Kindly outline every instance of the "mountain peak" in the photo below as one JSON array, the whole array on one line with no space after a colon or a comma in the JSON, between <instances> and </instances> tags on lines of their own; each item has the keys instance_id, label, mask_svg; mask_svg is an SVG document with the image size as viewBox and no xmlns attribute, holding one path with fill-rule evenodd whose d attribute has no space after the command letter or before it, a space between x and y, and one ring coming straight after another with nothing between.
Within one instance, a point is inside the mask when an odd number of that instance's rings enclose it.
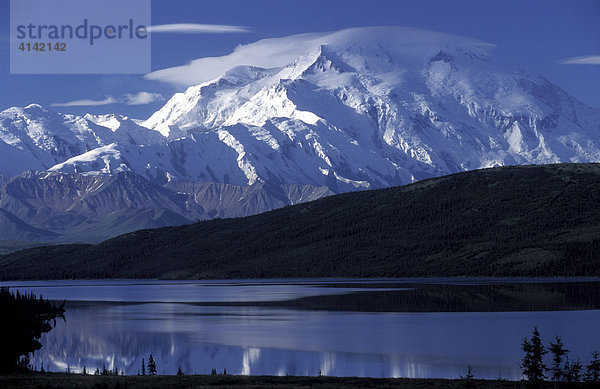
<instances>
[{"instance_id":1,"label":"mountain peak","mask_svg":"<svg viewBox=\"0 0 600 389\"><path fill-rule=\"evenodd\" d=\"M227 56L196 60L187 71L201 65L204 72L218 65L221 76L175 96L144 125L168 135L172 139L194 133L196 141L216 136L235 152L236 163L245 176L266 181L309 180L312 184L325 185L336 191L393 185L442 174L491 166L566 161L595 161L600 159L600 140L589 124L598 122L598 116L585 123L574 112L586 112L577 102L539 78L526 78L494 65L486 56L492 45L474 39L403 27L364 27L326 33L305 34L263 40L239 47ZM570 137L572 125L582 129L577 137Z\"/></svg>"},{"instance_id":2,"label":"mountain peak","mask_svg":"<svg viewBox=\"0 0 600 389\"><path fill-rule=\"evenodd\" d=\"M440 50L433 58L431 58L430 62L442 61L447 63L451 63L454 61L454 57L451 55Z\"/></svg>"}]
</instances>

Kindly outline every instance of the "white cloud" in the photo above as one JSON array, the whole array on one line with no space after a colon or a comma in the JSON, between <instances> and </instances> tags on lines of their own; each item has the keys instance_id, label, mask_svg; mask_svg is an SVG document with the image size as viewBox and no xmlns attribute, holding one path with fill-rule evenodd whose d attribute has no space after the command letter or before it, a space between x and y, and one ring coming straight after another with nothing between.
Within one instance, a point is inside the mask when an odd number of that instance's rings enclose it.
<instances>
[{"instance_id":1,"label":"white cloud","mask_svg":"<svg viewBox=\"0 0 600 389\"><path fill-rule=\"evenodd\" d=\"M575 65L600 65L600 55L590 55L588 56L581 56L568 58L559 62L562 64Z\"/></svg>"},{"instance_id":2,"label":"white cloud","mask_svg":"<svg viewBox=\"0 0 600 389\"><path fill-rule=\"evenodd\" d=\"M231 68L242 65L269 68L281 67L289 64L301 56L308 54L322 45L331 45L344 50L353 45L358 45L364 41L366 46L375 41L381 42L389 47L399 56L409 53L416 56L424 53L429 53L436 48L451 46L471 49L474 51L490 49L493 45L474 39L413 28L401 27L364 27L324 33L308 33L279 38L262 39L256 42L236 47L231 54L220 57L209 57L196 59L185 65L158 70L146 75L146 79L165 82L183 86L195 85L215 79Z\"/></svg>"},{"instance_id":3,"label":"white cloud","mask_svg":"<svg viewBox=\"0 0 600 389\"><path fill-rule=\"evenodd\" d=\"M154 25L147 28L147 31L151 33L182 33L186 34L203 33L246 33L251 31L246 27L241 26L225 25L199 24L189 24L176 24Z\"/></svg>"},{"instance_id":4,"label":"white cloud","mask_svg":"<svg viewBox=\"0 0 600 389\"><path fill-rule=\"evenodd\" d=\"M125 104L130 105L143 105L152 103L156 101L160 101L165 99L159 94L142 91L136 94L125 94L124 99Z\"/></svg>"},{"instance_id":5,"label":"white cloud","mask_svg":"<svg viewBox=\"0 0 600 389\"><path fill-rule=\"evenodd\" d=\"M142 105L164 100L162 95L154 93L142 91L135 94L126 94L118 98L112 96L108 96L102 100L84 99L61 103L54 103L50 106L61 107L84 106L99 106L111 104L141 105Z\"/></svg>"},{"instance_id":6,"label":"white cloud","mask_svg":"<svg viewBox=\"0 0 600 389\"><path fill-rule=\"evenodd\" d=\"M109 96L102 100L84 99L78 100L62 103L54 103L50 106L60 107L83 106L99 106L117 103L117 100L111 96Z\"/></svg>"}]
</instances>

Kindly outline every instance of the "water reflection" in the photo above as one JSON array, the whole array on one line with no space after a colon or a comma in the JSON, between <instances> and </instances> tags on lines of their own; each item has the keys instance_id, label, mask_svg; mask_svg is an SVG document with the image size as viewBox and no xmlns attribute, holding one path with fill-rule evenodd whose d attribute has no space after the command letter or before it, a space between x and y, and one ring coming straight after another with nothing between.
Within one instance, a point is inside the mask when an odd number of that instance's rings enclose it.
<instances>
[{"instance_id":1,"label":"water reflection","mask_svg":"<svg viewBox=\"0 0 600 389\"><path fill-rule=\"evenodd\" d=\"M80 281L0 283L55 299L67 299L66 322L59 321L56 328L42 338L43 347L32 360L37 367L43 362L46 369L57 371L71 370L122 369L128 374L137 374L142 358L155 357L159 374L174 374L180 366L185 373L210 373L212 368L234 374L318 375L390 377L430 377L455 378L465 374L470 364L476 377L520 379L520 341L537 325L545 341L560 334L575 359L578 355L585 364L594 349L600 349L600 334L597 330L600 314L600 282L512 283L463 279L457 280L306 280L169 282L157 281Z\"/></svg>"},{"instance_id":2,"label":"water reflection","mask_svg":"<svg viewBox=\"0 0 600 389\"><path fill-rule=\"evenodd\" d=\"M340 285L334 289L330 287L343 282L334 280L290 280L286 281L276 280L252 280L178 281L141 280L62 280L58 281L24 281L0 282L0 285L18 289L22 291L35 293L49 299L66 299L72 301L152 302L210 302L214 303L235 301L239 302L260 301L279 301L326 294L342 294L360 290L363 288ZM370 282L371 287L377 283Z\"/></svg>"},{"instance_id":3,"label":"water reflection","mask_svg":"<svg viewBox=\"0 0 600 389\"><path fill-rule=\"evenodd\" d=\"M247 307L205 307L186 304L154 303L150 304L77 304L67 307L66 322L59 322L57 328L43 338L44 348L35 354L34 363L38 365L43 361L47 369L63 371L68 367L75 372L86 366L88 371L104 365L109 369L122 369L128 374L136 374L141 365L141 359L152 353L157 361L159 374L174 374L180 366L185 373L209 373L213 368L235 374L315 375L319 373L338 376L407 377L460 377L471 364L477 377L519 379L520 339L536 325L547 340L556 333L561 335L573 353L587 359L594 346L600 345L597 327L600 311L470 313L368 313L309 311Z\"/></svg>"},{"instance_id":4,"label":"water reflection","mask_svg":"<svg viewBox=\"0 0 600 389\"><path fill-rule=\"evenodd\" d=\"M426 284L412 283L391 283L377 284L377 289L362 285L367 290L355 291L346 288L347 293L327 293L300 297L290 301L260 301L253 304L264 306L285 306L299 309L374 312L491 312L516 311L582 310L600 309L600 282L546 282L524 283L497 283L485 284L465 282L447 284L433 283ZM344 286L348 287L352 284L338 284L329 289L335 289ZM361 284L354 284L354 289Z\"/></svg>"}]
</instances>

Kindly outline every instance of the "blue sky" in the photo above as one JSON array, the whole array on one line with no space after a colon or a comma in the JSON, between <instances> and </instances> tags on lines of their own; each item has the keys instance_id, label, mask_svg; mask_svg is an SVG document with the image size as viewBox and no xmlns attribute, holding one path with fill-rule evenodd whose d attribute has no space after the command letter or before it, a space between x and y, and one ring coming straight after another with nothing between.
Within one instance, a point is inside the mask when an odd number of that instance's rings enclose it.
<instances>
[{"instance_id":1,"label":"blue sky","mask_svg":"<svg viewBox=\"0 0 600 389\"><path fill-rule=\"evenodd\" d=\"M492 52L494 61L512 69L523 69L546 77L583 102L600 109L600 1L594 0L510 0L496 1L474 0L453 1L445 0L396 1L388 0L289 0L267 1L218 0L212 1L188 0L152 0L152 25L185 23L242 26L247 28L246 32L212 33L162 33L152 35L152 69L156 70L184 64L195 58L228 54L238 45L270 37L277 37L307 32L331 31L349 27L386 25L415 27L476 38L496 45ZM9 75L9 1L1 0L0 8L0 110L13 106L23 106L34 102L65 113L117 113L143 119L159 108L173 93L184 90L183 86L149 80L140 75ZM73 101L89 104L100 101L108 104L56 106ZM565 60L576 57L586 57L570 61L575 64L564 64Z\"/></svg>"}]
</instances>

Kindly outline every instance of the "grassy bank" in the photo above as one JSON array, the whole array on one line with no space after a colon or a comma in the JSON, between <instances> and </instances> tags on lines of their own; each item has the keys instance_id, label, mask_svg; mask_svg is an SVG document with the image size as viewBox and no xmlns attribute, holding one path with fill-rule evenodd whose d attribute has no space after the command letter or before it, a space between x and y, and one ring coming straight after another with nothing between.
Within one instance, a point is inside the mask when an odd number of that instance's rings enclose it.
<instances>
[{"instance_id":1,"label":"grassy bank","mask_svg":"<svg viewBox=\"0 0 600 389\"><path fill-rule=\"evenodd\" d=\"M176 388L180 389L206 387L233 388L243 387L248 388L276 388L280 387L295 388L315 387L324 388L345 388L349 387L358 388L466 388L524 388L529 387L523 382L488 380L475 380L467 382L463 380L425 379L416 379L400 378L394 379L339 377L308 377L288 376L284 377L270 376L199 375L177 376L85 376L72 374L54 373L41 374L37 373L24 374L0 377L0 388L49 388L108 389L127 388L131 389L144 388ZM555 388L555 383L543 383L541 388ZM575 384L575 387L588 388L592 387L585 384Z\"/></svg>"}]
</instances>

